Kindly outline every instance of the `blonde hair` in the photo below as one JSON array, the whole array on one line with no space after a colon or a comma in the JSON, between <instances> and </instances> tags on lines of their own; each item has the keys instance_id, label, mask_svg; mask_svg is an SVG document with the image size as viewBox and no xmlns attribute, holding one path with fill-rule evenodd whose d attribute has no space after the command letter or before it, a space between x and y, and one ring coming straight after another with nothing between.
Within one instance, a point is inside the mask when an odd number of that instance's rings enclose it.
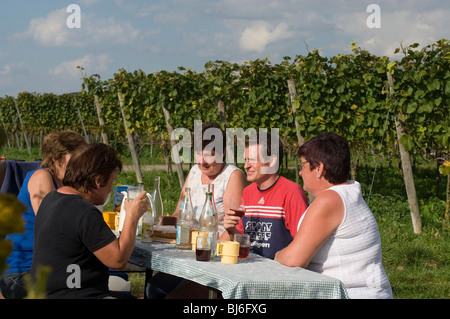
<instances>
[{"instance_id":1,"label":"blonde hair","mask_svg":"<svg viewBox=\"0 0 450 319\"><path fill-rule=\"evenodd\" d=\"M87 143L84 137L78 133L73 131L68 130L66 131L58 131L52 132L45 136L42 145L41 149L42 153L42 160L41 167L49 169L53 174L56 174L55 162L64 160L65 154L72 153L82 146L87 145Z\"/></svg>"}]
</instances>

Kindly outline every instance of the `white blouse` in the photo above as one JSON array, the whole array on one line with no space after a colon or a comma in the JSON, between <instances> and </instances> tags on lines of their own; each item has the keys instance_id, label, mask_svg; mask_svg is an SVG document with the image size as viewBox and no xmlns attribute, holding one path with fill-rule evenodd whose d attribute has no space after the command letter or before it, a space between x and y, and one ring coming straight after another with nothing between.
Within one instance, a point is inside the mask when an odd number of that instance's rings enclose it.
<instances>
[{"instance_id":1,"label":"white blouse","mask_svg":"<svg viewBox=\"0 0 450 319\"><path fill-rule=\"evenodd\" d=\"M328 188L339 194L343 201L345 210L343 220L336 230L313 257L308 265L307 269L341 280L346 287L350 298L393 298L390 284L382 264L381 243L378 227L375 219L370 209L362 197L360 184L355 181L349 181L350 184L339 185ZM298 223L299 229L307 210Z\"/></svg>"},{"instance_id":2,"label":"white blouse","mask_svg":"<svg viewBox=\"0 0 450 319\"><path fill-rule=\"evenodd\" d=\"M187 185L191 190L191 197L196 221L199 222L200 215L206 198L206 192L209 184L202 184L201 177L202 173L197 164L195 165L190 170L188 178ZM219 223L219 237L224 232L223 221L224 214L223 195L230 177L235 170L239 170L239 168L230 164L226 164L222 170L212 183L214 186L214 199L218 215Z\"/></svg>"}]
</instances>

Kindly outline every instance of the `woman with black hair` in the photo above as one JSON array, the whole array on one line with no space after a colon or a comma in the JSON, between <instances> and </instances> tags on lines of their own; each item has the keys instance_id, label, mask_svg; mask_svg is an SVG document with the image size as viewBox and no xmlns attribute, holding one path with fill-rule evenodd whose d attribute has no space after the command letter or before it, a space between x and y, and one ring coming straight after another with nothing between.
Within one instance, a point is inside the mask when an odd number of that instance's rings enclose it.
<instances>
[{"instance_id":1,"label":"woman with black hair","mask_svg":"<svg viewBox=\"0 0 450 319\"><path fill-rule=\"evenodd\" d=\"M275 254L275 260L288 266L305 268L341 280L346 287L350 298L392 298L392 293L389 281L382 265L381 244L377 223L370 209L362 197L360 183L347 180L350 168L350 153L347 140L335 133L324 133L313 138L301 146L298 153L301 159L302 169L299 174L303 180L305 190L315 197L311 204L299 221L297 234L291 244Z\"/></svg>"}]
</instances>

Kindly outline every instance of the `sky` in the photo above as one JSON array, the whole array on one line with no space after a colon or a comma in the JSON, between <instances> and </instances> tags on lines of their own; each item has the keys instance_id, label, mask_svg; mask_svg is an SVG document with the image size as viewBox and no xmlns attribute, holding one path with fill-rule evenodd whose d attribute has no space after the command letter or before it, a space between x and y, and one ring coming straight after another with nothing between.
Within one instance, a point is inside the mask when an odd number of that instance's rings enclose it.
<instances>
[{"instance_id":1,"label":"sky","mask_svg":"<svg viewBox=\"0 0 450 319\"><path fill-rule=\"evenodd\" d=\"M51 93L60 94L81 91L82 75L78 65L83 67L87 75L99 74L103 80L110 79L121 67L130 72L140 69L147 73L163 70L174 71L180 66L201 72L208 61L223 60L235 63L240 63L268 57L272 64L280 63L285 56L306 55L315 48L324 56L350 53L351 42L356 41L359 46L374 54L388 56L393 59L402 57L393 53L401 44L407 45L417 42L423 47L443 38L450 39L450 0L273 0L108 0L1 0L0 5L0 97L15 96L21 92ZM71 8L72 3L79 7L79 11ZM375 9L368 5L375 4Z\"/></svg>"}]
</instances>

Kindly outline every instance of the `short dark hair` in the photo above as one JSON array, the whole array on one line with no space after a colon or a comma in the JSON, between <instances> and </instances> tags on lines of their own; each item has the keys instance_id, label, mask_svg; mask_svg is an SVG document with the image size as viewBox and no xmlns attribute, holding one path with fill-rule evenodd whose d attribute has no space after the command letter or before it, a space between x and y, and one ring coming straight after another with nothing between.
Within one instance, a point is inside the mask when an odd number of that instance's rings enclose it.
<instances>
[{"instance_id":1,"label":"short dark hair","mask_svg":"<svg viewBox=\"0 0 450 319\"><path fill-rule=\"evenodd\" d=\"M87 192L96 188L96 180L98 179L101 186L105 186L112 172L116 169L119 173L122 169L122 163L118 156L118 152L113 148L107 145L100 143L94 143L88 145L77 152L71 157L66 167L65 175L63 180L63 184L78 190L82 189Z\"/></svg>"},{"instance_id":2,"label":"short dark hair","mask_svg":"<svg viewBox=\"0 0 450 319\"><path fill-rule=\"evenodd\" d=\"M277 172L279 172L281 168L283 161L283 145L279 136L279 135L274 137L271 133L267 132L266 133L267 138L266 138L265 142L264 140L260 140L260 135L261 131L259 131L256 135L256 139L254 139L250 136L246 135L245 140L245 145L246 149L249 145L262 145L266 147L262 150L266 152L264 155L269 156L273 154L272 143L272 139L278 137L278 145L276 146L278 149L274 151L278 151L277 155L278 167Z\"/></svg>"},{"instance_id":3,"label":"short dark hair","mask_svg":"<svg viewBox=\"0 0 450 319\"><path fill-rule=\"evenodd\" d=\"M197 145L201 145L201 150L203 150L211 143L217 139L217 142L221 142L222 144L222 150L218 149L218 150L215 149L216 154L220 153L224 155L226 151L226 135L225 131L221 128L219 124L214 122L208 122L210 123L206 123L202 124L201 135L202 136L195 136L194 134L194 148L196 144ZM214 134L214 131L210 132L208 132L208 134L213 133L210 138L205 138L205 132L209 129L213 129L217 131L217 129L219 134Z\"/></svg>"},{"instance_id":4,"label":"short dark hair","mask_svg":"<svg viewBox=\"0 0 450 319\"><path fill-rule=\"evenodd\" d=\"M322 162L324 166L324 178L332 184L338 184L347 181L350 169L350 152L347 140L343 137L335 133L328 132L317 135L306 142L299 148L298 156L303 157L308 161L311 170L317 167Z\"/></svg>"}]
</instances>

